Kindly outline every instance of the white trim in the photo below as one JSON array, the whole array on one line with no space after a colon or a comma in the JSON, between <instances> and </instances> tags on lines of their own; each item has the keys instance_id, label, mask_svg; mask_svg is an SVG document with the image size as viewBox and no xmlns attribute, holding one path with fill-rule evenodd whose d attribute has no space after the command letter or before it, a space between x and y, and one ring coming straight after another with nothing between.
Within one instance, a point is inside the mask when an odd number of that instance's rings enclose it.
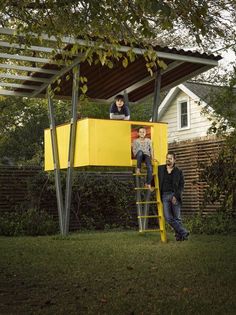
<instances>
[{"instance_id":1,"label":"white trim","mask_svg":"<svg viewBox=\"0 0 236 315\"><path fill-rule=\"evenodd\" d=\"M200 98L188 89L184 84L184 83L189 77L193 77L193 76L205 71L205 69L207 70L210 68L208 67L204 67L202 68L197 70L193 73L192 74L194 75L187 75L176 82L179 82L178 86L176 86L173 88L172 88L174 84L169 84L171 85L166 86L164 90L171 88L171 89L161 103L158 112L158 120L162 120L161 119L163 115L166 111L170 105L171 102L179 91L180 90L181 90L187 94L189 96L195 100L200 101ZM207 105L205 102L201 101L201 103L203 106Z\"/></svg>"},{"instance_id":2,"label":"white trim","mask_svg":"<svg viewBox=\"0 0 236 315\"><path fill-rule=\"evenodd\" d=\"M60 53L62 50L50 48L49 47L33 46L35 45L30 46L24 45L20 45L15 43L11 43L4 41L0 41L0 46L3 47L14 48L24 50L37 51L41 52L50 53L54 51L58 53Z\"/></svg>"},{"instance_id":3,"label":"white trim","mask_svg":"<svg viewBox=\"0 0 236 315\"><path fill-rule=\"evenodd\" d=\"M5 59L11 59L25 61L29 61L41 63L47 64L45 63L54 64L58 65L58 62L52 60L47 58L43 58L33 57L23 55L11 54L4 53L0 53L0 58Z\"/></svg>"},{"instance_id":4,"label":"white trim","mask_svg":"<svg viewBox=\"0 0 236 315\"><path fill-rule=\"evenodd\" d=\"M15 65L11 64L0 64L0 68L3 69L8 69L24 71L36 72L43 73L52 74L56 74L60 71L58 70L48 69L36 67L24 66Z\"/></svg>"},{"instance_id":5,"label":"white trim","mask_svg":"<svg viewBox=\"0 0 236 315\"><path fill-rule=\"evenodd\" d=\"M190 62L204 64L212 66L217 66L219 61L215 60L211 60L203 57L196 57L171 53L158 51L159 50L155 50L159 58L169 59L182 61L186 62ZM62 42L64 43L68 43L72 44L77 43L80 45L87 46L95 46L95 42L91 40L92 41L80 40L82 39L75 40L74 38L68 37L62 37ZM125 46L121 45L117 50L121 52L128 52L131 48L133 52L137 54L143 55L147 50L136 47L132 48L129 46ZM10 35L19 35L25 37L25 33L17 33L17 30L10 29L6 28L0 28L0 33ZM46 34L41 34L39 38L50 41L57 41L56 37L54 36L49 36ZM35 37L39 37L39 35L34 33L29 33L30 35ZM104 45L99 45L99 48L104 48Z\"/></svg>"},{"instance_id":6,"label":"white trim","mask_svg":"<svg viewBox=\"0 0 236 315\"><path fill-rule=\"evenodd\" d=\"M178 85L177 87L172 88L168 93L160 105L158 109L158 115L159 117L163 116L163 115L166 111L169 106L169 105L177 94L178 94L179 90L179 89Z\"/></svg>"},{"instance_id":7,"label":"white trim","mask_svg":"<svg viewBox=\"0 0 236 315\"><path fill-rule=\"evenodd\" d=\"M37 78L29 76L23 76L8 74L4 73L0 73L0 78L14 79L17 80L26 80L38 82L43 82L48 83L49 81L49 79L45 78Z\"/></svg>"},{"instance_id":8,"label":"white trim","mask_svg":"<svg viewBox=\"0 0 236 315\"><path fill-rule=\"evenodd\" d=\"M178 98L177 99L177 130L180 131L187 130L191 128L190 119L190 98L185 96L183 96ZM187 126L183 127L181 127L181 104L184 104L182 103L187 103Z\"/></svg>"},{"instance_id":9,"label":"white trim","mask_svg":"<svg viewBox=\"0 0 236 315\"><path fill-rule=\"evenodd\" d=\"M0 82L0 87L6 87L17 88L26 89L35 90L40 86L34 85L28 85L22 84L12 83Z\"/></svg>"},{"instance_id":10,"label":"white trim","mask_svg":"<svg viewBox=\"0 0 236 315\"><path fill-rule=\"evenodd\" d=\"M201 100L201 102L203 105L208 105L203 101L202 101L199 96L198 96L194 93L188 88L183 84L181 84L180 83L179 88L191 98L195 101L198 102Z\"/></svg>"},{"instance_id":11,"label":"white trim","mask_svg":"<svg viewBox=\"0 0 236 315\"><path fill-rule=\"evenodd\" d=\"M31 97L31 93L19 92L12 91L3 89L0 88L0 95L15 96L27 97Z\"/></svg>"},{"instance_id":12,"label":"white trim","mask_svg":"<svg viewBox=\"0 0 236 315\"><path fill-rule=\"evenodd\" d=\"M164 90L169 89L182 83L183 83L189 79L190 79L212 68L212 66L204 66L199 69L195 70L196 71L190 73L185 76L180 78L179 80L175 81L170 84L165 86Z\"/></svg>"},{"instance_id":13,"label":"white trim","mask_svg":"<svg viewBox=\"0 0 236 315\"><path fill-rule=\"evenodd\" d=\"M62 76L74 67L80 63L81 59L81 55L78 56L78 57L74 59L72 63L68 66L62 69L56 74L49 79L47 83L43 84L39 89L39 90L33 92L31 96L32 97L34 97L39 94L45 89L58 78Z\"/></svg>"}]
</instances>

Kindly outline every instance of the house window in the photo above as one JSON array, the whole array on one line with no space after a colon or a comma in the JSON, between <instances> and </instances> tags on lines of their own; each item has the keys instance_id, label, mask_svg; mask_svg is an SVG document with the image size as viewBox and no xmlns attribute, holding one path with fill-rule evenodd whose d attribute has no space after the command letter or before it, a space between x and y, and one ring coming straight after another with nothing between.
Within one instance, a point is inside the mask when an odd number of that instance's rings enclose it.
<instances>
[{"instance_id":1,"label":"house window","mask_svg":"<svg viewBox=\"0 0 236 315\"><path fill-rule=\"evenodd\" d=\"M189 120L189 105L186 99L182 101L178 102L178 118L179 124L178 122L179 129L188 129L190 127Z\"/></svg>"}]
</instances>

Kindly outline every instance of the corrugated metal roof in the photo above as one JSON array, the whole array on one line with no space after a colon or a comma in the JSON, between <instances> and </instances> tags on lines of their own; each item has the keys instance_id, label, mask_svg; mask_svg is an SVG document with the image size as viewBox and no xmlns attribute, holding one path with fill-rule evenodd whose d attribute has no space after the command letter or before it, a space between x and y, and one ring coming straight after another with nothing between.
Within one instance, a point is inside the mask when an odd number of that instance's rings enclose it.
<instances>
[{"instance_id":1,"label":"corrugated metal roof","mask_svg":"<svg viewBox=\"0 0 236 315\"><path fill-rule=\"evenodd\" d=\"M0 40L0 48L4 47L4 53L0 54L0 59L5 59L5 63L0 64L0 68L4 69L6 73L0 73L0 77L3 79L0 83L0 94L5 95L15 95L33 97L41 97L45 95L47 86L52 83L57 77L61 77L60 91L55 94L60 98L71 97L72 91L72 67L80 62L81 56L75 56L70 66L63 65L59 66L53 61L42 63L46 58L38 58L36 52L34 57L29 58L28 56L5 53L7 44ZM87 78L87 85L88 87L87 96L93 100L111 101L115 95L121 93L126 90L130 102L136 102L141 100L154 92L154 84L155 74L152 78L146 68L146 62L143 55L144 50L140 46L132 49L137 53L135 61L129 64L125 69L120 61L114 60L114 65L112 69L100 64L89 64L85 62L80 63L80 75ZM167 89L177 85L217 65L221 57L198 52L179 50L172 48L157 46L152 47L157 52L159 59L164 61L168 67L162 71L161 90ZM32 51L42 51L47 52L45 47L33 47L24 48L25 52ZM33 66L20 66L14 61L17 60L31 62ZM4 29L0 29L0 34L13 35L12 30ZM131 48L122 44L118 49L124 53ZM9 75L9 69L13 69L15 76ZM21 76L22 71L27 71L27 75ZM65 49L70 49L71 45L68 43ZM55 59L62 59L59 53ZM65 79L70 73L70 80ZM14 44L8 43L9 48Z\"/></svg>"}]
</instances>

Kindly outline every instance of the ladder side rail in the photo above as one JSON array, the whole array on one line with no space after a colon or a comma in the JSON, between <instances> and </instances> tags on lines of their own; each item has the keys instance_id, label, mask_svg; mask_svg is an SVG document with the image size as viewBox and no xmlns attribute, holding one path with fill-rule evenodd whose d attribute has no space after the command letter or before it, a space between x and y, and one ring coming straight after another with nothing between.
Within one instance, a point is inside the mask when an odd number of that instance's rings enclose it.
<instances>
[{"instance_id":1,"label":"ladder side rail","mask_svg":"<svg viewBox=\"0 0 236 315\"><path fill-rule=\"evenodd\" d=\"M159 225L160 229L161 241L165 243L167 242L167 238L165 222L163 207L163 205L161 199L159 185L158 174L158 170L157 163L155 163L154 166L154 173L155 173L154 177L155 187L159 187L156 190L157 209L159 218Z\"/></svg>"}]
</instances>

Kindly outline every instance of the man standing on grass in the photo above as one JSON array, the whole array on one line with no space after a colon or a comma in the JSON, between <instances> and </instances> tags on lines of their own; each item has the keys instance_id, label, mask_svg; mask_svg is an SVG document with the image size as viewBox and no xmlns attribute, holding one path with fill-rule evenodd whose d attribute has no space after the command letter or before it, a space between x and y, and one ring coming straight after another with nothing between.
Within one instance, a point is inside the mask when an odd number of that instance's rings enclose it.
<instances>
[{"instance_id":1,"label":"man standing on grass","mask_svg":"<svg viewBox=\"0 0 236 315\"><path fill-rule=\"evenodd\" d=\"M177 241L182 241L188 239L189 233L183 226L181 220L181 213L182 194L184 187L184 179L182 171L175 165L176 158L176 154L168 151L166 158L166 164L158 166L158 174L160 191L161 197L163 204L164 215L167 222L175 231L175 236Z\"/></svg>"}]
</instances>

